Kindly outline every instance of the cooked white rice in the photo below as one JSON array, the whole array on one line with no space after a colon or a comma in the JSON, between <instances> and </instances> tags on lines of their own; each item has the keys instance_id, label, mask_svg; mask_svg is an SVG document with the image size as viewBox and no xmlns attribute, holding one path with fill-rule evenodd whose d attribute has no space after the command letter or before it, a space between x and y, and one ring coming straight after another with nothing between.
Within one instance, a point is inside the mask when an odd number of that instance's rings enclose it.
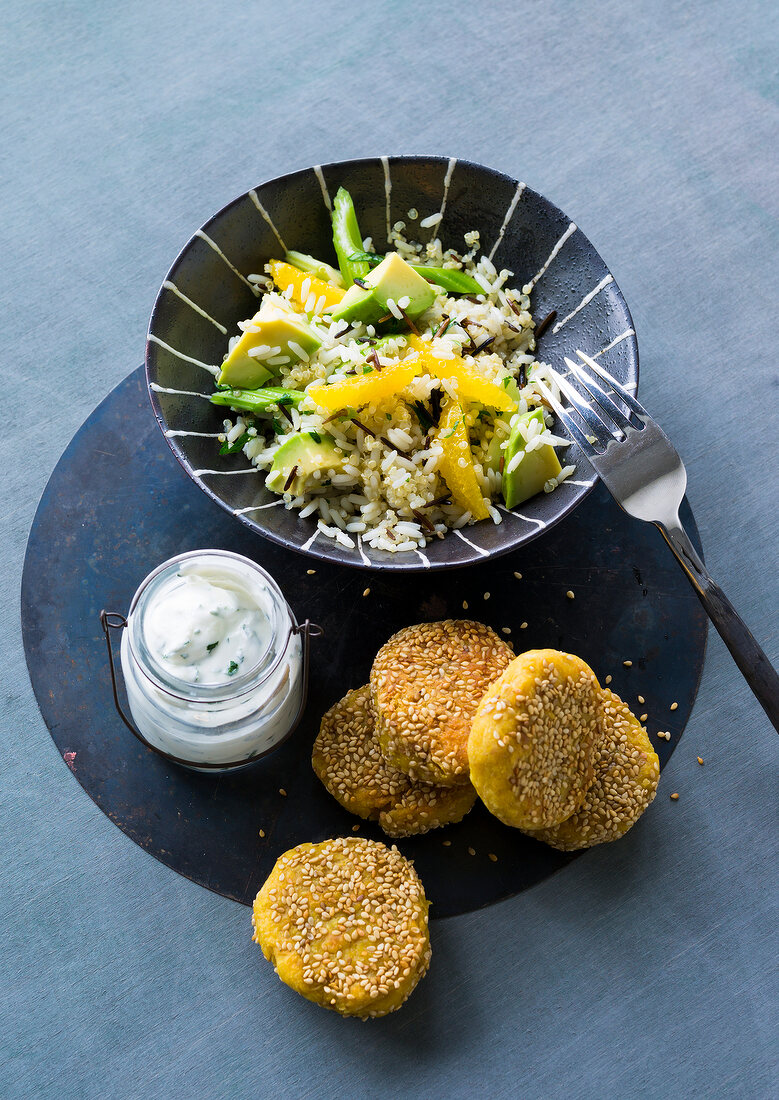
<instances>
[{"instance_id":1,"label":"cooked white rice","mask_svg":"<svg viewBox=\"0 0 779 1100\"><path fill-rule=\"evenodd\" d=\"M361 408L356 414L359 421L377 428L372 436L348 418L322 416L309 401L298 410L287 405L290 421L279 415L271 422L240 415L224 422L224 439L232 443L248 430L251 437L242 450L251 464L268 471L278 448L298 429L328 433L348 457L343 469L315 473L310 490L301 495L282 494L286 508L299 510L301 518L316 517L319 532L346 547L356 547L358 536L366 545L394 553L422 549L429 540L477 521L455 503L432 503L449 499L449 491L438 470L444 449L424 431L411 405L415 401L426 402L437 385L456 399L457 393L451 382L425 375L416 378L402 394ZM499 383L508 373L517 381L523 367L526 383L521 389L517 415L542 404L542 397L534 382L540 378L557 396L557 387L547 365L535 359L534 323L528 295L506 286L513 272L497 269L485 255L478 258L479 232L465 233L466 252L443 251L438 237L423 245L404 238L405 223L397 221L390 236L393 247L406 260L466 271L484 290L476 299L440 292L430 309L416 322L423 339L430 340L444 317L468 321L468 331L451 325L446 335L435 339L436 354L446 359L460 354L463 339L472 333L478 344L492 337L488 352L462 356L466 366ZM260 346L251 354L278 369L277 386L304 390L315 381L340 379L353 366L361 366L369 349L363 341L376 335L371 325L335 323L322 315L325 300L307 292L305 280L301 295L311 322L323 340L319 351L294 363L276 347ZM466 405L465 418L476 476L488 503L500 497L501 475L485 465L486 450L497 431L505 448L510 428L505 421ZM527 431L528 450L546 444L565 446L569 442L551 433L552 416L545 410L546 428L531 420ZM377 349L382 367L398 361L408 341L403 335ZM575 471L570 464L543 487L549 493ZM499 525L502 514L490 504L490 521ZM401 318L399 303L391 302L390 311ZM243 331L252 330L250 318L239 326ZM436 224L430 217L418 223L423 227ZM273 290L266 291L272 301L281 297ZM267 277L256 275L251 280L259 283ZM291 345L296 355L304 350Z\"/></svg>"}]
</instances>

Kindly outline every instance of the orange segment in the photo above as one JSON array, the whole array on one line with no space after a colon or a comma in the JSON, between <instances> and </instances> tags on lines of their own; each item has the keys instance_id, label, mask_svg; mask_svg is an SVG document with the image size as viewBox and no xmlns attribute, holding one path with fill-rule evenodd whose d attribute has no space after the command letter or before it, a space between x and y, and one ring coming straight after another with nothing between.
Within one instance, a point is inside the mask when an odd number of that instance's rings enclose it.
<instances>
[{"instance_id":1,"label":"orange segment","mask_svg":"<svg viewBox=\"0 0 779 1100\"><path fill-rule=\"evenodd\" d=\"M439 469L456 504L470 512L475 519L479 520L488 518L489 513L479 485L474 467L462 408L459 403L450 400L445 407L441 419L437 437L443 449ZM465 465L461 465L461 459L465 459Z\"/></svg>"},{"instance_id":2,"label":"orange segment","mask_svg":"<svg viewBox=\"0 0 779 1100\"><path fill-rule=\"evenodd\" d=\"M512 412L517 408L517 404L502 386L489 381L476 371L466 365L460 355L450 359L440 358L436 356L431 343L423 341L415 336L408 340L409 345L418 358L419 364L417 374L428 373L438 378L455 381L459 398L504 412Z\"/></svg>"},{"instance_id":3,"label":"orange segment","mask_svg":"<svg viewBox=\"0 0 779 1100\"><path fill-rule=\"evenodd\" d=\"M374 370L367 374L364 374L328 385L316 383L307 388L307 395L319 406L332 412L344 408L358 408L399 394L412 382L416 372L416 362L408 363L404 362L388 366L379 371Z\"/></svg>"},{"instance_id":4,"label":"orange segment","mask_svg":"<svg viewBox=\"0 0 779 1100\"><path fill-rule=\"evenodd\" d=\"M317 302L323 295L325 299L324 308L335 306L341 301L345 291L302 271L283 261L271 260L269 266L272 278L283 293L288 287L292 287L292 299L303 309L309 296L313 293ZM304 300L302 289L307 280L309 284Z\"/></svg>"}]
</instances>

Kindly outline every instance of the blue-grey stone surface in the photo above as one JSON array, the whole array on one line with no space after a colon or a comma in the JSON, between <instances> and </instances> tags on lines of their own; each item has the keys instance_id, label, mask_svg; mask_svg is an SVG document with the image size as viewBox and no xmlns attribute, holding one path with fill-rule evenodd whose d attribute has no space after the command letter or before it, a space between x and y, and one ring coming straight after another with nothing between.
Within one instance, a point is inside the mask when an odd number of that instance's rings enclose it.
<instances>
[{"instance_id":1,"label":"blue-grey stone surface","mask_svg":"<svg viewBox=\"0 0 779 1100\"><path fill-rule=\"evenodd\" d=\"M223 203L263 179L314 163L379 153L430 152L482 161L528 182L567 211L602 252L632 307L642 358L642 397L677 442L689 468L689 492L711 568L772 656L777 659L777 414L778 12L773 2L610 0L596 4L387 0L356 5L300 0L230 4L202 0L114 3L5 0L0 17L2 53L0 322L4 366L2 520L2 888L0 892L0 1095L11 1098L410 1097L774 1097L779 1093L776 965L777 739L715 634L711 637L699 700L649 815L621 843L597 849L533 890L485 911L434 924L432 972L401 1013L379 1022L343 1021L291 995L249 941L248 910L206 892L156 862L118 831L76 784L48 736L27 680L19 627L19 588L25 541L40 493L68 440L102 397L141 360L147 319L163 273L190 233Z\"/></svg>"}]
</instances>

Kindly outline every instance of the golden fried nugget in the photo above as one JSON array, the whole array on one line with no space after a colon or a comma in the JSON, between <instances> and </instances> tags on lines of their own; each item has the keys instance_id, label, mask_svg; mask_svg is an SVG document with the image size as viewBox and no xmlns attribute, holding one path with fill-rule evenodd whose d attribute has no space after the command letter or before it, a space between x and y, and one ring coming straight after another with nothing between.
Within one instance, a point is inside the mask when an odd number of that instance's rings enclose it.
<instances>
[{"instance_id":1,"label":"golden fried nugget","mask_svg":"<svg viewBox=\"0 0 779 1100\"><path fill-rule=\"evenodd\" d=\"M414 779L442 786L468 784L467 740L474 714L484 692L508 665L514 656L512 648L484 624L461 620L447 620L407 627L390 638L377 655L371 671L371 687L377 715L379 744L387 761Z\"/></svg>"},{"instance_id":2,"label":"golden fried nugget","mask_svg":"<svg viewBox=\"0 0 779 1100\"><path fill-rule=\"evenodd\" d=\"M601 738L603 705L599 684L592 670L578 657L550 649L530 651L516 658L485 694L474 719L468 745L472 784L489 811L506 824L523 829L537 829L556 825L568 818L581 806L593 778L594 748Z\"/></svg>"},{"instance_id":3,"label":"golden fried nugget","mask_svg":"<svg viewBox=\"0 0 779 1100\"><path fill-rule=\"evenodd\" d=\"M658 756L654 751L645 730L626 704L608 689L603 689L604 736L594 749L594 782L585 795L584 804L568 819L555 827L532 832L533 836L560 850L570 851L616 840L625 834L644 812L655 797L660 773Z\"/></svg>"},{"instance_id":4,"label":"golden fried nugget","mask_svg":"<svg viewBox=\"0 0 779 1100\"><path fill-rule=\"evenodd\" d=\"M312 767L326 788L343 807L364 819L377 819L383 831L394 838L424 833L433 828L461 820L473 806L476 794L470 784L447 788L416 782L384 760L378 742L370 686L366 686L349 693L325 714L312 753Z\"/></svg>"},{"instance_id":5,"label":"golden fried nugget","mask_svg":"<svg viewBox=\"0 0 779 1100\"><path fill-rule=\"evenodd\" d=\"M299 845L283 854L253 902L253 940L259 944L281 980L308 999L346 1016L372 1017L385 1015L401 1006L427 971L431 954L427 915L429 904L413 865L395 849L365 838L349 837Z\"/></svg>"}]
</instances>

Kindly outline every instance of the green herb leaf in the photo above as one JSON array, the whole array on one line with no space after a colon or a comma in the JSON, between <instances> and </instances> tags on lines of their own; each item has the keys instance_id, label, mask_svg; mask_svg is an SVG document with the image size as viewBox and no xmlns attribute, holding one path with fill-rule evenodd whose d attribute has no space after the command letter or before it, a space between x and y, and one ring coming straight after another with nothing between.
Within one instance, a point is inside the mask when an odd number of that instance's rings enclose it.
<instances>
[{"instance_id":1,"label":"green herb leaf","mask_svg":"<svg viewBox=\"0 0 779 1100\"><path fill-rule=\"evenodd\" d=\"M365 262L373 265L381 262L385 258L381 255L376 253L364 251L357 251L348 257L351 262Z\"/></svg>"},{"instance_id":2,"label":"green herb leaf","mask_svg":"<svg viewBox=\"0 0 779 1100\"><path fill-rule=\"evenodd\" d=\"M312 430L308 433L311 437L317 444L321 444L321 435L316 431Z\"/></svg>"},{"instance_id":3,"label":"green herb leaf","mask_svg":"<svg viewBox=\"0 0 779 1100\"><path fill-rule=\"evenodd\" d=\"M238 671L239 667L238 663L234 661L231 661L227 671L230 676L234 675Z\"/></svg>"},{"instance_id":4,"label":"green herb leaf","mask_svg":"<svg viewBox=\"0 0 779 1100\"><path fill-rule=\"evenodd\" d=\"M248 432L244 432L240 437L231 443L224 442L220 448L219 455L230 455L240 452L243 448L252 438Z\"/></svg>"}]
</instances>

